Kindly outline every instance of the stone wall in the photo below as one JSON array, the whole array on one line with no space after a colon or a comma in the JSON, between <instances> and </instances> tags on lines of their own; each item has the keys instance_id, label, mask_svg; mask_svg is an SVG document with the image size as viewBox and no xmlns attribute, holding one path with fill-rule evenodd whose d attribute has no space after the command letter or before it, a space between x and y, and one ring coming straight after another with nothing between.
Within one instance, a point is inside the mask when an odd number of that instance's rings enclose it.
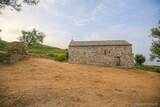
<instances>
[{"instance_id":1,"label":"stone wall","mask_svg":"<svg viewBox=\"0 0 160 107\"><path fill-rule=\"evenodd\" d=\"M92 64L104 66L117 66L127 68L132 68L133 66L133 61L132 46L90 46L76 47L72 46L71 48L70 46L68 51L69 57L69 62L72 63L77 63L88 64ZM117 59L118 57L120 61L120 65L117 65Z\"/></svg>"},{"instance_id":2,"label":"stone wall","mask_svg":"<svg viewBox=\"0 0 160 107\"><path fill-rule=\"evenodd\" d=\"M5 61L9 55L7 54L9 53L0 51L0 62L5 62Z\"/></svg>"},{"instance_id":3,"label":"stone wall","mask_svg":"<svg viewBox=\"0 0 160 107\"><path fill-rule=\"evenodd\" d=\"M8 45L8 53L16 54L20 54L24 55L28 54L27 51L27 46L24 42L20 42L14 41L15 42L10 42Z\"/></svg>"},{"instance_id":4,"label":"stone wall","mask_svg":"<svg viewBox=\"0 0 160 107\"><path fill-rule=\"evenodd\" d=\"M20 42L12 42L8 44L8 48L7 52L0 52L0 62L2 62L8 64L12 64L17 62L21 60L23 60L29 58L29 56L26 49L27 48L25 44L26 43Z\"/></svg>"}]
</instances>

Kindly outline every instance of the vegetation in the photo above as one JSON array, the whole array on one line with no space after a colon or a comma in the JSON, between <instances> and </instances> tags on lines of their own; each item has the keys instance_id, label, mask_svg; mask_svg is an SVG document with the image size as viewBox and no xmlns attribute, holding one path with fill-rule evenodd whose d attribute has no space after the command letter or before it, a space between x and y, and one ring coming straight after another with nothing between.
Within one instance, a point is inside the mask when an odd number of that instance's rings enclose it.
<instances>
[{"instance_id":1,"label":"vegetation","mask_svg":"<svg viewBox=\"0 0 160 107\"><path fill-rule=\"evenodd\" d=\"M38 30L34 29L31 31L26 31L22 30L22 34L24 34L18 38L21 42L25 42L28 46L29 48L34 47L35 47L39 46L42 42L43 44L43 40L45 36L43 32L39 32Z\"/></svg>"},{"instance_id":2,"label":"vegetation","mask_svg":"<svg viewBox=\"0 0 160 107\"><path fill-rule=\"evenodd\" d=\"M143 65L139 65L135 64L134 68L136 69L148 71L151 71L160 73L160 66L155 66Z\"/></svg>"},{"instance_id":3,"label":"vegetation","mask_svg":"<svg viewBox=\"0 0 160 107\"><path fill-rule=\"evenodd\" d=\"M146 60L145 56L144 56L141 54L136 54L134 58L137 65L142 65L145 61Z\"/></svg>"},{"instance_id":4,"label":"vegetation","mask_svg":"<svg viewBox=\"0 0 160 107\"><path fill-rule=\"evenodd\" d=\"M22 31L23 36L20 36L19 39L20 41L24 42L28 45L29 49L28 47L28 52L32 55L34 55L44 57L52 58L54 59L62 62L63 61L67 61L67 51L63 49L58 48L45 45L42 45L43 41L43 40L45 36L43 32L39 32L38 30L34 29L31 31Z\"/></svg>"},{"instance_id":5,"label":"vegetation","mask_svg":"<svg viewBox=\"0 0 160 107\"><path fill-rule=\"evenodd\" d=\"M6 51L7 50L7 46L8 42L1 40L0 41L0 51Z\"/></svg>"},{"instance_id":6,"label":"vegetation","mask_svg":"<svg viewBox=\"0 0 160 107\"><path fill-rule=\"evenodd\" d=\"M147 71L151 71L160 73L160 66L155 66L143 65L143 63L144 63L146 59L145 56L144 56L141 54L137 54L137 56L136 54L134 58L136 63L134 66L134 69L144 70Z\"/></svg>"},{"instance_id":7,"label":"vegetation","mask_svg":"<svg viewBox=\"0 0 160 107\"><path fill-rule=\"evenodd\" d=\"M54 59L58 61L64 62L62 61L67 61L67 51L66 49L62 49L55 47L53 47L45 45L42 45L40 46L29 48L28 49L29 54L42 57L46 57ZM1 40L0 43L0 51L6 51L8 42Z\"/></svg>"},{"instance_id":8,"label":"vegetation","mask_svg":"<svg viewBox=\"0 0 160 107\"><path fill-rule=\"evenodd\" d=\"M155 40L152 40L152 42L150 50L151 50L150 59L151 61L156 60L158 62L160 62L160 21L159 19L158 27L156 28L152 28L151 30L151 34L150 36ZM135 59L136 63L134 68L137 69L148 71L151 71L160 73L160 66L155 66L143 65L141 64L145 62L145 57L142 55L136 55L134 59Z\"/></svg>"},{"instance_id":9,"label":"vegetation","mask_svg":"<svg viewBox=\"0 0 160 107\"><path fill-rule=\"evenodd\" d=\"M151 31L151 37L152 37L157 40L152 40L152 44L150 49L152 53L150 56L150 60L153 61L154 59L158 59L155 61L160 62L160 21L159 19L159 23L157 28L152 28Z\"/></svg>"},{"instance_id":10,"label":"vegetation","mask_svg":"<svg viewBox=\"0 0 160 107\"><path fill-rule=\"evenodd\" d=\"M64 49L62 49L58 48L45 45L40 46L31 48L28 49L28 52L32 55L34 55L39 56L52 58L59 61L64 62L62 61L67 61L67 51Z\"/></svg>"},{"instance_id":11,"label":"vegetation","mask_svg":"<svg viewBox=\"0 0 160 107\"><path fill-rule=\"evenodd\" d=\"M0 9L5 9L6 7L10 7L12 10L21 11L22 10L22 4L18 2L18 0L0 0ZM39 0L23 0L23 3L28 4L28 5L37 5L39 3ZM20 0L19 0L20 1Z\"/></svg>"}]
</instances>

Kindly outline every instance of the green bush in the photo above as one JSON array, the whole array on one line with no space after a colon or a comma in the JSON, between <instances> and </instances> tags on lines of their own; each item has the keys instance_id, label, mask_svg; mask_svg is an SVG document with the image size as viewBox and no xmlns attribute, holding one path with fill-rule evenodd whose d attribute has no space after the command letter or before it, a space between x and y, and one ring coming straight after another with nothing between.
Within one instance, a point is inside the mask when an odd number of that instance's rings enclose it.
<instances>
[{"instance_id":1,"label":"green bush","mask_svg":"<svg viewBox=\"0 0 160 107\"><path fill-rule=\"evenodd\" d=\"M51 53L46 56L53 58L58 61L63 62L67 61L67 58L65 54L59 55L51 54Z\"/></svg>"},{"instance_id":2,"label":"green bush","mask_svg":"<svg viewBox=\"0 0 160 107\"><path fill-rule=\"evenodd\" d=\"M53 58L57 58L59 56L51 53L48 54L47 55L47 56Z\"/></svg>"},{"instance_id":3,"label":"green bush","mask_svg":"<svg viewBox=\"0 0 160 107\"><path fill-rule=\"evenodd\" d=\"M56 58L55 60L63 62L67 61L67 59L66 55L61 55L57 57Z\"/></svg>"},{"instance_id":4,"label":"green bush","mask_svg":"<svg viewBox=\"0 0 160 107\"><path fill-rule=\"evenodd\" d=\"M53 54L47 54L48 57L55 57L55 55Z\"/></svg>"},{"instance_id":5,"label":"green bush","mask_svg":"<svg viewBox=\"0 0 160 107\"><path fill-rule=\"evenodd\" d=\"M137 54L137 56L136 54L134 58L137 65L142 65L145 61L146 60L145 56L144 56L141 54Z\"/></svg>"}]
</instances>

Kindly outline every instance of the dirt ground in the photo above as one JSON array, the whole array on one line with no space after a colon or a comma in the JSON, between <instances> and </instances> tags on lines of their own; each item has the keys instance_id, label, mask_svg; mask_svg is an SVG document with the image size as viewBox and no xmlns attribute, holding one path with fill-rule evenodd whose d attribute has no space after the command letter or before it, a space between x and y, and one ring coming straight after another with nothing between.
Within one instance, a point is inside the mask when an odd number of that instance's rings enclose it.
<instances>
[{"instance_id":1,"label":"dirt ground","mask_svg":"<svg viewBox=\"0 0 160 107\"><path fill-rule=\"evenodd\" d=\"M160 107L160 73L156 73L137 70L129 69L124 69L108 67L103 67L91 65L75 64L64 63L46 59L35 58L31 58L31 59L17 63L11 66L0 64L0 107Z\"/></svg>"}]
</instances>

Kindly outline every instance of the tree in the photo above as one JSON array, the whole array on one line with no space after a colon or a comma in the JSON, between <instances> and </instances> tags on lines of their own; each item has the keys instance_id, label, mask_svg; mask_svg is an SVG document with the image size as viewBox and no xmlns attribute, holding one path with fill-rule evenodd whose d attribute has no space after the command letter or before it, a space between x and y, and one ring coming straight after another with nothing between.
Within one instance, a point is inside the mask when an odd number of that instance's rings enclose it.
<instances>
[{"instance_id":1,"label":"tree","mask_svg":"<svg viewBox=\"0 0 160 107\"><path fill-rule=\"evenodd\" d=\"M159 19L158 27L156 28L152 28L151 31L151 35L149 35L155 39L153 40L152 41L151 48L150 49L152 53L150 55L150 59L152 62L155 58L158 63L160 60L160 21Z\"/></svg>"},{"instance_id":2,"label":"tree","mask_svg":"<svg viewBox=\"0 0 160 107\"><path fill-rule=\"evenodd\" d=\"M11 10L21 11L22 10L21 7L22 9L22 4L17 1L19 0L0 0L0 9L5 9L7 7L11 7ZM37 5L39 2L39 0L23 0L23 3L30 5Z\"/></svg>"},{"instance_id":3,"label":"tree","mask_svg":"<svg viewBox=\"0 0 160 107\"><path fill-rule=\"evenodd\" d=\"M39 32L38 30L34 29L31 31L26 31L22 30L22 37L21 35L18 39L22 42L24 42L29 46L27 47L32 47L39 46L42 42L43 44L43 42L45 35L43 32Z\"/></svg>"},{"instance_id":4,"label":"tree","mask_svg":"<svg viewBox=\"0 0 160 107\"><path fill-rule=\"evenodd\" d=\"M0 40L2 40L1 36L0 35ZM2 31L0 28L0 33Z\"/></svg>"},{"instance_id":5,"label":"tree","mask_svg":"<svg viewBox=\"0 0 160 107\"><path fill-rule=\"evenodd\" d=\"M144 63L146 59L145 56L144 56L141 54L136 54L134 58L136 62L136 64L140 65Z\"/></svg>"}]
</instances>

